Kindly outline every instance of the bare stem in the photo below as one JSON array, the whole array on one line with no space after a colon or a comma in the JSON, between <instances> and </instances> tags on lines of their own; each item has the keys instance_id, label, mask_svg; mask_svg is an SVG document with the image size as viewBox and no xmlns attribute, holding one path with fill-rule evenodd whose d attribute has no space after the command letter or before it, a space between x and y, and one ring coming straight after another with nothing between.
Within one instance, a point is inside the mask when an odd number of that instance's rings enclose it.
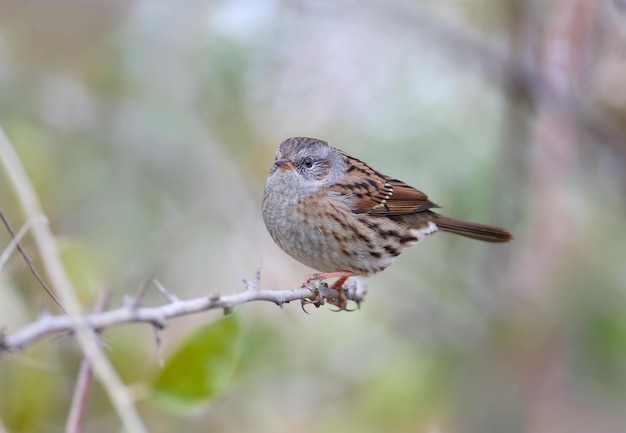
<instances>
[{"instance_id":1,"label":"bare stem","mask_svg":"<svg viewBox=\"0 0 626 433\"><path fill-rule=\"evenodd\" d=\"M15 332L6 334L0 341L0 352L18 350L22 349L46 337L72 332L77 322L83 323L94 331L101 331L107 328L130 323L149 323L158 328L165 327L167 320L175 317L195 314L214 309L221 309L228 312L238 305L258 301L271 302L279 306L297 300L308 302L321 296L321 301L317 301L317 305L322 304L324 299L338 299L338 293L317 279L310 282L307 287L281 291L265 290L258 287L258 282L246 281L246 290L236 294L220 296L208 296L187 300L181 300L174 297L166 304L156 307L139 307L133 302L127 302L118 309L74 317L63 315L43 315L36 321ZM365 288L359 279L350 279L343 285L347 299L360 303L365 295Z\"/></svg>"},{"instance_id":2,"label":"bare stem","mask_svg":"<svg viewBox=\"0 0 626 433\"><path fill-rule=\"evenodd\" d=\"M88 361L85 357L81 363L70 410L66 424L66 433L80 433L82 430L82 426L89 396L89 392L93 381L93 372ZM103 293L98 299L92 310L93 313L99 313L105 310L109 297L107 293Z\"/></svg>"},{"instance_id":3,"label":"bare stem","mask_svg":"<svg viewBox=\"0 0 626 433\"><path fill-rule=\"evenodd\" d=\"M62 305L55 295L46 284L34 266L31 259L21 245L18 238L19 234L16 234L13 228L0 208L0 218L9 232L12 238L12 242L9 246L15 245L27 264L31 272L47 294L51 297L61 310L65 313ZM35 215L34 217L29 219L29 221L33 221L38 218L41 219L41 215ZM28 227L28 222L26 223L24 227Z\"/></svg>"}]
</instances>

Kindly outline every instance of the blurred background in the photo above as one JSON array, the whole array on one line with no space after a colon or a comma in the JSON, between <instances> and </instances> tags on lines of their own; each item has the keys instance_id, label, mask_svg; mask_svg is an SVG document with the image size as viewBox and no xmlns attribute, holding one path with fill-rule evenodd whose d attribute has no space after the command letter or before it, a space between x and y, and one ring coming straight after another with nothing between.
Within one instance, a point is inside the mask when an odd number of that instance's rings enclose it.
<instances>
[{"instance_id":1,"label":"blurred background","mask_svg":"<svg viewBox=\"0 0 626 433\"><path fill-rule=\"evenodd\" d=\"M250 303L234 310L240 324L237 339L244 347L241 366L219 393L190 411L174 411L147 398L161 367L151 328L146 325L129 325L105 331L106 353L136 396L140 413L151 432L347 432L625 432L626 428L626 4L620 0L460 0L430 1L199 0L182 2L100 0L0 1L0 121L34 183L82 302L88 308L103 290L111 291L113 309L154 273L168 289L183 298L241 292L262 261L262 287L281 290L296 287L310 270L291 259L272 242L263 225L260 209L265 178L279 142L292 135L321 138L426 192L448 215L508 227L517 237L510 245L488 245L443 233L404 253L388 271L368 279L369 294L357 313L334 313L326 306L303 314L297 302L280 309L268 303ZM82 354L72 338L40 342L27 350L0 358L0 432L60 432L64 427ZM0 273L0 323L9 333L37 319L43 301L57 314L19 255L13 255ZM120 431L119 419L99 384L94 383L83 429L90 432ZM194 331L222 316L215 311L172 320L162 336L165 361ZM5 172L0 175L0 206L17 229L25 222ZM40 267L31 236L22 243ZM164 301L150 290L144 304L157 306ZM7 246L11 237L1 229L0 250Z\"/></svg>"}]
</instances>

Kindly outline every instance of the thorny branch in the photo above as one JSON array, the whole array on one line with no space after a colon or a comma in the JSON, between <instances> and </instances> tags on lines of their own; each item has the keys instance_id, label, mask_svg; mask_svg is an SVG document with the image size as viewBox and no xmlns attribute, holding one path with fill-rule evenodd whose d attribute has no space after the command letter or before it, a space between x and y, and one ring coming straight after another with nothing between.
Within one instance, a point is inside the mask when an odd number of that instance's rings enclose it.
<instances>
[{"instance_id":1,"label":"thorny branch","mask_svg":"<svg viewBox=\"0 0 626 433\"><path fill-rule=\"evenodd\" d=\"M338 292L329 288L327 284L319 280L310 281L306 287L280 291L260 289L258 272L254 280L244 280L246 287L244 291L230 295L213 295L187 300L181 300L167 291L157 280L154 283L167 300L166 304L155 307L143 307L139 305L137 298L129 298L120 308L104 312L74 316L44 314L36 321L12 333L0 334L0 353L23 349L46 337L73 332L76 326L75 322L79 321L95 331L102 331L110 327L131 323L148 323L160 330L166 326L167 320L175 317L189 315L220 308L226 313L230 313L234 307L250 302L259 301L268 301L280 306L286 303L299 300L318 306L322 305L326 299L338 299ZM343 285L346 298L359 305L366 293L365 285L357 278L352 278Z\"/></svg>"},{"instance_id":2,"label":"thorny branch","mask_svg":"<svg viewBox=\"0 0 626 433\"><path fill-rule=\"evenodd\" d=\"M81 311L81 306L72 283L61 261L59 250L54 236L48 225L34 224L32 228L33 238L51 287L58 296L71 319L72 330L76 332L76 338L85 356L88 360L96 376L107 393L120 418L126 431L133 433L147 433L147 429L144 425L135 407L128 391L99 345L99 340L96 334L82 321L77 319ZM41 206L33 185L29 178L4 130L0 126L0 161L12 185L21 208L28 222L42 215Z\"/></svg>"}]
</instances>

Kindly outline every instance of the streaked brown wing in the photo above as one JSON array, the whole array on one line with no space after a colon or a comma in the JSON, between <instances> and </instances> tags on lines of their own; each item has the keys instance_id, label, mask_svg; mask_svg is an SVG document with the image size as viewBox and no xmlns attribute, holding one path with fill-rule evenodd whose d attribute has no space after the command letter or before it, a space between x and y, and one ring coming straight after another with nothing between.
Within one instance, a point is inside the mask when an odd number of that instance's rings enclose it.
<instances>
[{"instance_id":1,"label":"streaked brown wing","mask_svg":"<svg viewBox=\"0 0 626 433\"><path fill-rule=\"evenodd\" d=\"M332 191L352 198L351 208L354 213L366 213L374 215L398 215L409 214L424 211L438 206L429 200L427 195L403 182L384 175L365 163L351 156L345 154L348 167L345 177L328 189Z\"/></svg>"}]
</instances>

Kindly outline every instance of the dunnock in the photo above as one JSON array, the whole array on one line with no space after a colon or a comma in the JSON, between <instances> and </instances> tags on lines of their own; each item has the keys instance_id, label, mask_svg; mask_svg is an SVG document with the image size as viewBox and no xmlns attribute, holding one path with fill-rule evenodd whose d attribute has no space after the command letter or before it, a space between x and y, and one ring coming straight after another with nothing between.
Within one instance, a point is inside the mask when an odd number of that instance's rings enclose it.
<instances>
[{"instance_id":1,"label":"dunnock","mask_svg":"<svg viewBox=\"0 0 626 433\"><path fill-rule=\"evenodd\" d=\"M313 279L339 278L331 287L338 290L340 296L338 306L344 310L347 302L341 288L347 277L355 275L367 276L380 272L389 266L404 249L429 237L440 230L487 242L508 242L514 237L503 228L448 218L429 210L438 207L422 192L396 179L386 176L364 162L341 151L321 140L303 137L288 138L280 144L266 183L262 208L265 224L272 238L285 252L300 262L322 272L306 277L304 284Z\"/></svg>"}]
</instances>

